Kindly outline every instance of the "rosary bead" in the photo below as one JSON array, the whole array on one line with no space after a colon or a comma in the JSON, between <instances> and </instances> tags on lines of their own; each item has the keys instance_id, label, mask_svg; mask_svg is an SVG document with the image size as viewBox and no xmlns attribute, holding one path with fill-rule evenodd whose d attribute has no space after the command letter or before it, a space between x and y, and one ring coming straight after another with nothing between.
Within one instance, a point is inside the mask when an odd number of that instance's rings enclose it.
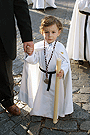
<instances>
[{"instance_id":1,"label":"rosary bead","mask_svg":"<svg viewBox=\"0 0 90 135\"><path fill-rule=\"evenodd\" d=\"M44 51L45 59L46 71L46 79L45 80L47 79L48 80L48 76L47 71L48 73L48 67L50 62L53 55L54 50L56 45L57 40L56 40L54 45L53 48L50 59L49 60L47 64L46 52L45 43L45 39L44 41ZM46 82L48 81L46 81L44 81Z\"/></svg>"}]
</instances>

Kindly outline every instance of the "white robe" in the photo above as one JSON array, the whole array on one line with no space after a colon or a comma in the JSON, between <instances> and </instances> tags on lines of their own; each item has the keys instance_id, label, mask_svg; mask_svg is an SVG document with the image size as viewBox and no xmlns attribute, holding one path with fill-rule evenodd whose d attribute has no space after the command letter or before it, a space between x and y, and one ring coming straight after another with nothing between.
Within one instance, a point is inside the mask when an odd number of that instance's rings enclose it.
<instances>
[{"instance_id":1,"label":"white robe","mask_svg":"<svg viewBox=\"0 0 90 135\"><path fill-rule=\"evenodd\" d=\"M72 16L71 23L68 36L67 44L66 48L68 55L70 59L79 60L84 60L84 31L85 23L86 15L83 14L79 12L79 10L82 11L89 12L90 14L90 0L76 0L76 1L73 12ZM86 55L87 61L90 61L90 17L89 15L88 20L86 32L87 36L86 41Z\"/></svg>"},{"instance_id":2,"label":"white robe","mask_svg":"<svg viewBox=\"0 0 90 135\"><path fill-rule=\"evenodd\" d=\"M55 0L33 0L33 9L43 9L49 7L57 8L58 7L54 4L55 2Z\"/></svg>"},{"instance_id":3,"label":"white robe","mask_svg":"<svg viewBox=\"0 0 90 135\"><path fill-rule=\"evenodd\" d=\"M33 54L25 59L23 70L22 82L20 90L20 100L21 100L27 103L32 109L32 110L29 115L33 115L46 117L53 118L54 104L55 83L56 74L53 74L52 76L50 89L51 90L47 91L47 87L48 85L44 83L44 80L46 76L46 74L41 71L40 70L38 67L39 66L44 70L46 69L45 65L44 54L43 45L44 47L44 41L41 41L35 44L35 50ZM65 70L64 71L64 75L63 79L60 79L59 97L58 108L58 112L57 119L58 117L59 116L64 117L65 115L70 114L73 112L73 108L72 93L72 83L71 70L68 56L66 51L63 45L59 42L57 42L56 45L54 53L49 65L48 70L49 72L54 71L55 71L56 67L56 62L57 58L61 58L62 60L61 69ZM47 42L46 44L46 53L47 61L49 60L53 47L54 46L49 46ZM54 41L53 45L55 43Z\"/></svg>"}]
</instances>

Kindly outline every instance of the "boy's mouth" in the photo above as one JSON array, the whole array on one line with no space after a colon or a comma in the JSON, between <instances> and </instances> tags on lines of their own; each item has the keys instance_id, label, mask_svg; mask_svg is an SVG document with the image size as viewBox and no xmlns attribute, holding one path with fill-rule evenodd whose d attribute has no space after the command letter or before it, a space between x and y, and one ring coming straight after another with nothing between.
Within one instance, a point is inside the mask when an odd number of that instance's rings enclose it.
<instances>
[{"instance_id":1,"label":"boy's mouth","mask_svg":"<svg viewBox=\"0 0 90 135\"><path fill-rule=\"evenodd\" d=\"M53 39L49 39L47 40L51 40Z\"/></svg>"}]
</instances>

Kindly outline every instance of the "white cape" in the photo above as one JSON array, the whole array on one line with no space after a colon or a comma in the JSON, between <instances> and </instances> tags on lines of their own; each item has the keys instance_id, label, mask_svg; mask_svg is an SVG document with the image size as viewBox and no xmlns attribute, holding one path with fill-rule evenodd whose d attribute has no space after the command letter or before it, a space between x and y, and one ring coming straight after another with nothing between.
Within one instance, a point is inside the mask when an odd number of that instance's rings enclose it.
<instances>
[{"instance_id":1,"label":"white cape","mask_svg":"<svg viewBox=\"0 0 90 135\"><path fill-rule=\"evenodd\" d=\"M38 65L38 63L34 65L27 63L34 60L31 58L29 58L34 56L28 56L24 62L23 73L21 86L20 91L20 100L27 103L32 109L33 110L29 113L32 115L34 115L46 117L53 118L54 102L55 83L55 80L56 74L53 74L52 77L50 89L51 90L47 91L47 84L44 83L43 78L44 73L40 71L39 66L40 62ZM62 67L64 71L64 78L62 79L60 79L59 99L58 106L58 116L64 117L65 115L70 114L73 112L73 108L72 93L72 83L71 70L68 56L66 51L63 45L59 42L57 42L56 45L55 57L53 54L52 61L55 65L56 64L56 60L59 55L60 55L65 62L66 60L66 65L62 66ZM36 48L36 50L42 50L43 48L43 42L45 41L40 41L40 42L35 44ZM67 72L65 68L67 64L68 67ZM51 66L50 68L52 68ZM44 62L44 59L43 60Z\"/></svg>"},{"instance_id":2,"label":"white cape","mask_svg":"<svg viewBox=\"0 0 90 135\"><path fill-rule=\"evenodd\" d=\"M55 0L48 0L50 1L46 0L33 0L33 9L43 9L49 7L57 8L58 7L54 4L55 2Z\"/></svg>"},{"instance_id":3,"label":"white cape","mask_svg":"<svg viewBox=\"0 0 90 135\"><path fill-rule=\"evenodd\" d=\"M90 0L76 0L76 1L73 12L72 16L71 23L68 36L67 44L66 48L68 55L70 59L79 60L84 60L84 30L86 15L80 13L79 10L83 11L88 12L90 13ZM87 39L86 46L86 57L89 62L90 60L90 15L88 18L87 31L86 29L87 33L87 37L86 41Z\"/></svg>"}]
</instances>

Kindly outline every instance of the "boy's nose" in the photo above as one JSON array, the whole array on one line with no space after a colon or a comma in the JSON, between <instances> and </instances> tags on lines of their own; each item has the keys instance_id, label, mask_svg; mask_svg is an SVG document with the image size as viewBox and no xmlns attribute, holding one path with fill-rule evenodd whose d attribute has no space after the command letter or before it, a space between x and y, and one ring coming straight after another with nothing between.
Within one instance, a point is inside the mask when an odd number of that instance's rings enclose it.
<instances>
[{"instance_id":1,"label":"boy's nose","mask_svg":"<svg viewBox=\"0 0 90 135\"><path fill-rule=\"evenodd\" d=\"M49 35L50 36L53 34L50 32Z\"/></svg>"}]
</instances>

